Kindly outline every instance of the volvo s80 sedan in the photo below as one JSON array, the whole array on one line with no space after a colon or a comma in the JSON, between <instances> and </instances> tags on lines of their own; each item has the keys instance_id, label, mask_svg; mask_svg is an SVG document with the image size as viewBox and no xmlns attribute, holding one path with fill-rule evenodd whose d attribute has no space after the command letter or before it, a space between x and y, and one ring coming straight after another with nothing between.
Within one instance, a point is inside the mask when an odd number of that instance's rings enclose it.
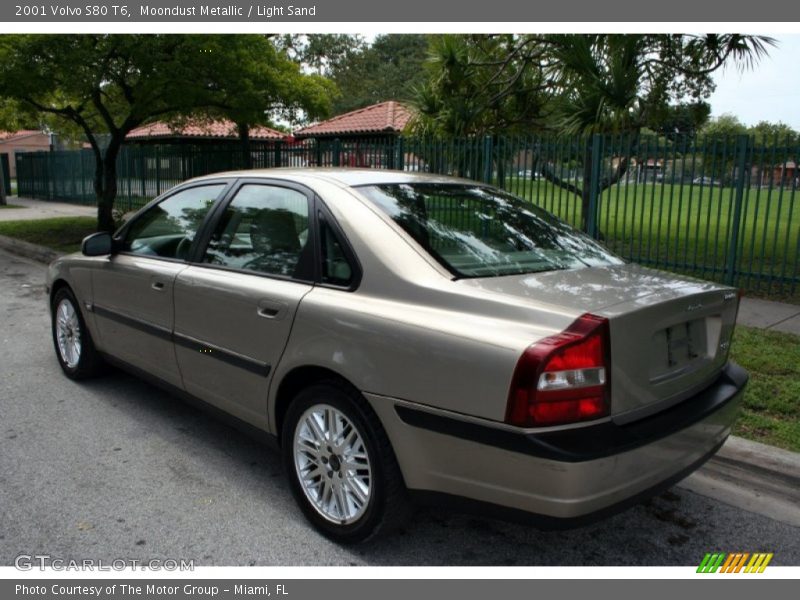
<instances>
[{"instance_id":1,"label":"volvo s80 sedan","mask_svg":"<svg viewBox=\"0 0 800 600\"><path fill-rule=\"evenodd\" d=\"M227 173L192 179L146 205L113 235L98 233L84 239L82 253L59 258L49 267L48 284L56 356L65 374L74 380L94 375L109 361L229 416L244 427L259 432L280 448L292 491L307 519L326 535L340 542L356 542L398 526L415 502L443 502L509 516L525 515L543 527L578 524L621 509L678 481L711 457L729 435L748 375L727 359L739 301L736 289L625 263L592 239L530 203L487 185L457 178L381 170L279 169Z\"/></svg>"}]
</instances>

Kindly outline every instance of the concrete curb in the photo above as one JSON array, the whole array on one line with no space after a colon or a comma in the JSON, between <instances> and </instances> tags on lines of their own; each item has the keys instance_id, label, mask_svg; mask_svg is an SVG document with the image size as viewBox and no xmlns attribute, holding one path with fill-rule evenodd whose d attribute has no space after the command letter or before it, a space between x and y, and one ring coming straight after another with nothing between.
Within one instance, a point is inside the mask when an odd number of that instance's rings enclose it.
<instances>
[{"instance_id":1,"label":"concrete curb","mask_svg":"<svg viewBox=\"0 0 800 600\"><path fill-rule=\"evenodd\" d=\"M0 235L0 248L8 252L46 264L48 264L60 256L65 254L47 247L31 243L11 237Z\"/></svg>"},{"instance_id":2,"label":"concrete curb","mask_svg":"<svg viewBox=\"0 0 800 600\"><path fill-rule=\"evenodd\" d=\"M715 456L699 470L678 484L683 488L754 513L795 526L800 528L800 454L736 437L731 437Z\"/></svg>"},{"instance_id":3,"label":"concrete curb","mask_svg":"<svg viewBox=\"0 0 800 600\"><path fill-rule=\"evenodd\" d=\"M752 467L779 473L784 477L795 481L796 488L800 493L800 453L797 453L738 437L731 436L723 447L717 454L715 458L740 464L752 465Z\"/></svg>"}]
</instances>

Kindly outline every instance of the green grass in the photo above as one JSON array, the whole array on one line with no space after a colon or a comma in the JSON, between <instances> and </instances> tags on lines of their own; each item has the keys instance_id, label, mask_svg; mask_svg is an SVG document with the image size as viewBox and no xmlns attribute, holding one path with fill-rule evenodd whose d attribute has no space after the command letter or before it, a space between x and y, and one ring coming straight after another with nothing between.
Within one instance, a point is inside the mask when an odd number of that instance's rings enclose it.
<instances>
[{"instance_id":1,"label":"green grass","mask_svg":"<svg viewBox=\"0 0 800 600\"><path fill-rule=\"evenodd\" d=\"M61 217L48 219L12 221L0 222L0 234L51 248L63 252L74 252L79 250L82 239L86 236L96 231L97 220L92 217Z\"/></svg>"},{"instance_id":2,"label":"green grass","mask_svg":"<svg viewBox=\"0 0 800 600\"><path fill-rule=\"evenodd\" d=\"M8 209L25 208L23 207L18 205L8 204L0 204L0 209Z\"/></svg>"},{"instance_id":3,"label":"green grass","mask_svg":"<svg viewBox=\"0 0 800 600\"><path fill-rule=\"evenodd\" d=\"M742 413L732 433L745 438L794 451L800 452L800 336L784 333L737 326L731 352L732 358L750 372L750 380L746 389Z\"/></svg>"}]
</instances>

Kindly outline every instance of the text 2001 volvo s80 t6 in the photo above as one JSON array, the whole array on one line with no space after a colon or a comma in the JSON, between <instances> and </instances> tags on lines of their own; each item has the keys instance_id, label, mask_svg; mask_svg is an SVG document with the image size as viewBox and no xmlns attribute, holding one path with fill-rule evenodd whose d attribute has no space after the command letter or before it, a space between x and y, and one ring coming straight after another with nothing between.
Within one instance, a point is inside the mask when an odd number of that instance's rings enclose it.
<instances>
[{"instance_id":1,"label":"text 2001 volvo s80 t6","mask_svg":"<svg viewBox=\"0 0 800 600\"><path fill-rule=\"evenodd\" d=\"M212 406L265 433L280 446L293 493L308 519L325 534L341 541L357 541L398 524L412 500L450 500L534 515L542 524L579 523L620 508L683 477L708 459L728 437L748 375L727 359L739 301L735 289L624 263L597 243L547 213L493 187L461 179L376 170L307 170L232 172L190 180L147 205L113 236L100 233L85 239L82 253L58 259L50 266L48 279L55 347L63 371L73 379L93 375L107 359Z\"/></svg>"}]
</instances>

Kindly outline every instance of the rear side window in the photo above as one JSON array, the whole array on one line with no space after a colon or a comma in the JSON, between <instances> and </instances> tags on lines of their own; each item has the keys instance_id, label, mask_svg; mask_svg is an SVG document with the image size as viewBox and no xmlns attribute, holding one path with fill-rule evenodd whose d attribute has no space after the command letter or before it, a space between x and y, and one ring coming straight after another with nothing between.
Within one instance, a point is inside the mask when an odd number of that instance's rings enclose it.
<instances>
[{"instance_id":1,"label":"rear side window","mask_svg":"<svg viewBox=\"0 0 800 600\"><path fill-rule=\"evenodd\" d=\"M215 265L273 275L296 277L301 271L310 249L308 242L309 234L308 201L305 195L292 189L256 184L243 185L225 210L213 233L203 258L203 262Z\"/></svg>"},{"instance_id":2,"label":"rear side window","mask_svg":"<svg viewBox=\"0 0 800 600\"><path fill-rule=\"evenodd\" d=\"M493 277L536 272L618 264L623 262L588 236L574 229L554 216L528 202L496 189L477 185L408 183L359 187L359 191L401 227L434 258L457 277Z\"/></svg>"},{"instance_id":3,"label":"rear side window","mask_svg":"<svg viewBox=\"0 0 800 600\"><path fill-rule=\"evenodd\" d=\"M336 233L320 214L319 223L320 241L322 262L321 271L321 281L327 284L339 286L349 286L353 283L354 270L346 255L342 241Z\"/></svg>"}]
</instances>

